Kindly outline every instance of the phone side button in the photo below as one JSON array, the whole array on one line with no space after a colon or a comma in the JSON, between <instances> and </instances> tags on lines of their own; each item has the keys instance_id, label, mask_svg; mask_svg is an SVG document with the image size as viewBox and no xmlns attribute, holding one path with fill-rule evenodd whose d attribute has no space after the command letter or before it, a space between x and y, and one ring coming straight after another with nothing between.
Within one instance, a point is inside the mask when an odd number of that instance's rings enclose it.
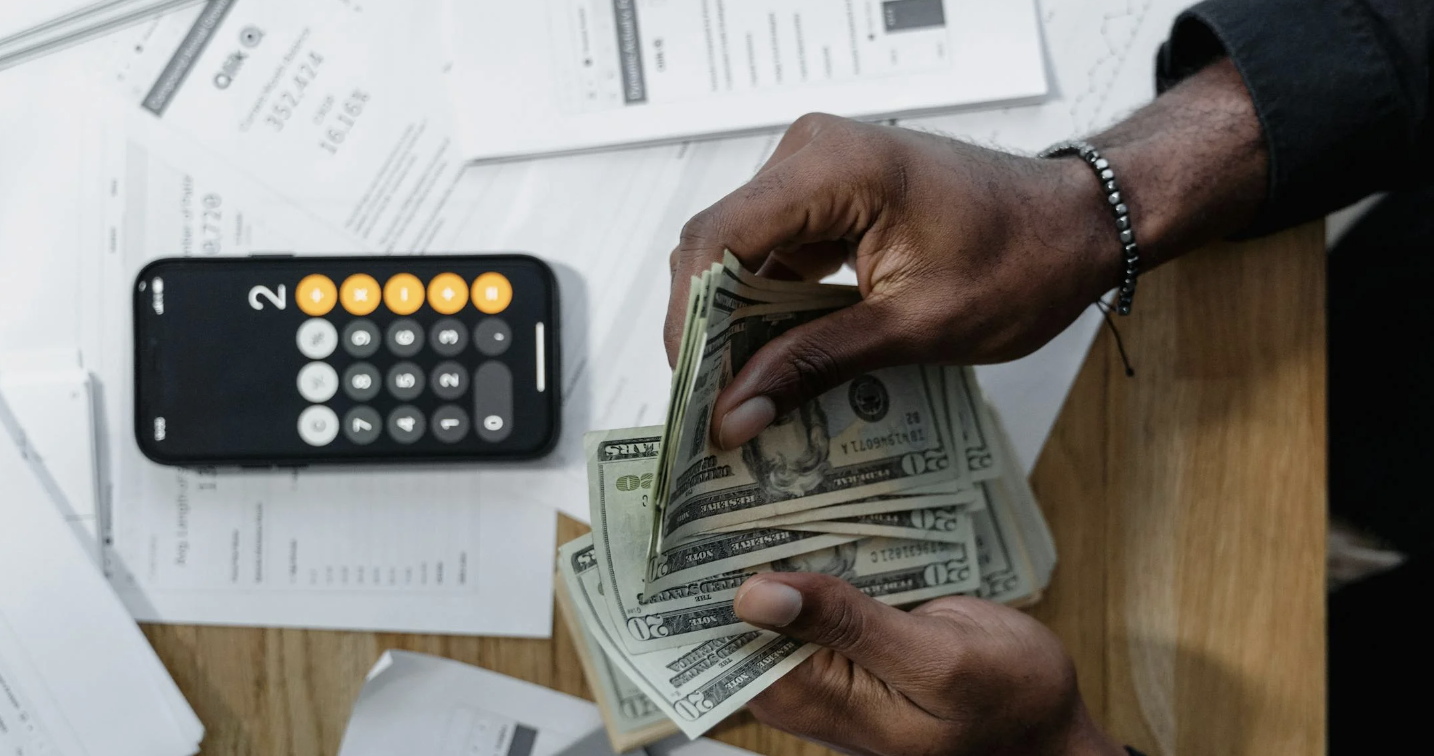
<instances>
[{"instance_id":1,"label":"phone side button","mask_svg":"<svg viewBox=\"0 0 1434 756\"><path fill-rule=\"evenodd\" d=\"M481 440L494 443L503 441L511 434L513 418L513 395L512 374L507 365L497 361L487 361L479 367L473 376L474 396L474 416L476 432Z\"/></svg>"}]
</instances>

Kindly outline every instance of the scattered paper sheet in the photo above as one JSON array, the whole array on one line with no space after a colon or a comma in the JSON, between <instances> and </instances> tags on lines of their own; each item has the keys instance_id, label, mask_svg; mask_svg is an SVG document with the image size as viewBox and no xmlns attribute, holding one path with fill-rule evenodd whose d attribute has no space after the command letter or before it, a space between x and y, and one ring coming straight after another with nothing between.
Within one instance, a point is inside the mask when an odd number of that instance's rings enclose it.
<instances>
[{"instance_id":1,"label":"scattered paper sheet","mask_svg":"<svg viewBox=\"0 0 1434 756\"><path fill-rule=\"evenodd\" d=\"M204 730L161 663L59 513L66 505L59 484L33 453L4 398L0 397L0 538L0 692L0 752L11 754L102 754L117 756L183 756L196 753Z\"/></svg>"},{"instance_id":2,"label":"scattered paper sheet","mask_svg":"<svg viewBox=\"0 0 1434 756\"><path fill-rule=\"evenodd\" d=\"M554 756L594 732L601 732L602 721L594 704L549 689L452 660L412 652L388 651L377 661L355 703L338 756L389 756L393 754L424 754L428 756ZM581 756L613 756L604 738L597 738Z\"/></svg>"},{"instance_id":3,"label":"scattered paper sheet","mask_svg":"<svg viewBox=\"0 0 1434 756\"><path fill-rule=\"evenodd\" d=\"M477 160L538 155L776 129L813 110L866 118L887 118L971 104L1036 98L1047 93L1034 1L936 0L770 0L735 2L691 0L539 0L517 3L482 0L449 0L454 93L465 156Z\"/></svg>"}]
</instances>

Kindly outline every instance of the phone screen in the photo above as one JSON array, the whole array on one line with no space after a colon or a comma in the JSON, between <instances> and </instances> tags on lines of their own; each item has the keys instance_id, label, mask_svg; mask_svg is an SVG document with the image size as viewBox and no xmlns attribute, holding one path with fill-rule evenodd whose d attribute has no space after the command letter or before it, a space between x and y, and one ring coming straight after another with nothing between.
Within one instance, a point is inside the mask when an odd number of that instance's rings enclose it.
<instances>
[{"instance_id":1,"label":"phone screen","mask_svg":"<svg viewBox=\"0 0 1434 756\"><path fill-rule=\"evenodd\" d=\"M160 463L281 465L323 462L462 460L535 457L545 453L557 439L559 411L556 283L550 269L537 259L521 255L474 256L169 259L152 262L136 277L135 288L135 436L145 455Z\"/></svg>"}]
</instances>

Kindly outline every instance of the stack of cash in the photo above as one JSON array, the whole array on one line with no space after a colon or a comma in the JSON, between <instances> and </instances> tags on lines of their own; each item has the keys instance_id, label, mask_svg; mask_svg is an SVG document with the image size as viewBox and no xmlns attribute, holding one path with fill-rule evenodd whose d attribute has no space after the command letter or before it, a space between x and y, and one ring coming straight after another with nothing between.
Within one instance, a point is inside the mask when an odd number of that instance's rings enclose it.
<instances>
[{"instance_id":1,"label":"stack of cash","mask_svg":"<svg viewBox=\"0 0 1434 756\"><path fill-rule=\"evenodd\" d=\"M559 598L618 753L679 729L692 738L710 729L816 651L817 647L745 624L733 612L735 590L752 575L776 571L819 572L841 577L879 601L902 606L956 593L1012 604L1033 602L1047 583L1056 558L1049 531L995 415L985 402L969 368L912 366L876 370L840 386L786 415L741 449L720 452L710 440L709 422L714 399L759 348L788 330L855 301L859 293L847 287L773 281L748 274L732 256L694 280L665 426L589 433L585 439L593 532L561 547Z\"/></svg>"}]
</instances>

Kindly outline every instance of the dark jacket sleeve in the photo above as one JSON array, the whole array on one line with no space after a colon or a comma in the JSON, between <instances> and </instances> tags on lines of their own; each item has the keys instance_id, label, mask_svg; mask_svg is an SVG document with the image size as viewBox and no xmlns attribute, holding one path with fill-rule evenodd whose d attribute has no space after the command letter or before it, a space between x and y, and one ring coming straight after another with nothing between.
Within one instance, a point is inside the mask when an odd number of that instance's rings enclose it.
<instances>
[{"instance_id":1,"label":"dark jacket sleeve","mask_svg":"<svg viewBox=\"0 0 1434 756\"><path fill-rule=\"evenodd\" d=\"M1431 54L1434 50L1434 0L1207 0L1180 14L1157 59L1157 85L1162 92L1218 57L1229 55L1251 93L1268 144L1270 179L1267 205L1246 235L1264 234L1318 217L1373 192L1432 181L1434 128L1431 124Z\"/></svg>"}]
</instances>

